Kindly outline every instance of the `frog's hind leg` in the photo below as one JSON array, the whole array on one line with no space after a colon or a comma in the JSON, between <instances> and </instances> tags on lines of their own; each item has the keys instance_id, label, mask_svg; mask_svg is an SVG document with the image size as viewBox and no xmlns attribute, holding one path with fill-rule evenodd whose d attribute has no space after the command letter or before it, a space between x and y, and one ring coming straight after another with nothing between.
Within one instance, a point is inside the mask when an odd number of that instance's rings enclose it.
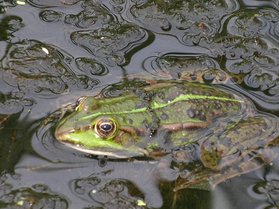
<instances>
[{"instance_id":1,"label":"frog's hind leg","mask_svg":"<svg viewBox=\"0 0 279 209\"><path fill-rule=\"evenodd\" d=\"M257 160L253 159L248 162L244 162L240 163L237 167L228 167L225 169L221 171L214 171L210 169L206 168L197 172L193 173L186 177L180 177L177 181L176 185L174 189L175 192L183 189L190 188L198 189L203 190L210 190L214 189L217 185L227 180L241 175L252 171L258 169L263 166L263 163Z\"/></svg>"},{"instance_id":2,"label":"frog's hind leg","mask_svg":"<svg viewBox=\"0 0 279 209\"><path fill-rule=\"evenodd\" d=\"M219 133L214 133L203 141L201 142L200 147L200 158L204 166L213 170L217 171L221 171L227 167L239 164L243 159L247 159L247 161L256 157L262 156L263 150L268 149L269 143L270 145L275 138L279 136L278 128L278 122L273 118L268 116L264 117L262 115L258 115L254 117L249 117L241 120L236 123L232 123L227 125L224 130Z\"/></svg>"},{"instance_id":3,"label":"frog's hind leg","mask_svg":"<svg viewBox=\"0 0 279 209\"><path fill-rule=\"evenodd\" d=\"M242 162L241 162L236 166L229 167L220 172L213 175L209 178L210 185L214 188L219 184L229 179L233 179L231 178L242 176L240 175L245 174L263 167L267 162L264 161L267 159L258 158L260 159L251 159L248 161L243 160Z\"/></svg>"},{"instance_id":4,"label":"frog's hind leg","mask_svg":"<svg viewBox=\"0 0 279 209\"><path fill-rule=\"evenodd\" d=\"M266 164L271 162L277 155L272 152L272 148L279 144L277 139L279 135L278 129L279 125L278 119L267 115L262 115L258 114L253 117L248 117L236 123L233 123L225 127L223 131L218 134L214 133L203 141L200 143L200 159L202 166L193 170L189 170L188 174L178 179L178 184L175 188L176 191L181 189L188 188L207 182L212 189L218 184L227 180L255 170Z\"/></svg>"},{"instance_id":5,"label":"frog's hind leg","mask_svg":"<svg viewBox=\"0 0 279 209\"><path fill-rule=\"evenodd\" d=\"M175 186L174 191L177 191L188 188L193 188L203 190L210 190L215 188L219 184L227 180L258 169L267 164L270 164L275 157L278 155L274 153L272 149L267 149L267 148L262 151L260 151L253 156L246 157L250 159L242 159L237 166L229 166L219 171L215 171L208 168L203 169L198 171L195 171L189 175L185 177L180 177L177 183L177 186Z\"/></svg>"}]
</instances>

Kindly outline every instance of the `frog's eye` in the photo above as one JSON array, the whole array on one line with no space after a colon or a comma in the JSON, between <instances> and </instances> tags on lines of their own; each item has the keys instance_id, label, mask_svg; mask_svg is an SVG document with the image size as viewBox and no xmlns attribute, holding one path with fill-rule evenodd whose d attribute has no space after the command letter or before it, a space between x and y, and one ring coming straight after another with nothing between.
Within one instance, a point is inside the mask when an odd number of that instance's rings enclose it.
<instances>
[{"instance_id":1,"label":"frog's eye","mask_svg":"<svg viewBox=\"0 0 279 209\"><path fill-rule=\"evenodd\" d=\"M99 119L95 124L94 130L97 134L103 138L108 138L113 136L116 131L117 127L115 121L112 119L107 118L103 119Z\"/></svg>"}]
</instances>

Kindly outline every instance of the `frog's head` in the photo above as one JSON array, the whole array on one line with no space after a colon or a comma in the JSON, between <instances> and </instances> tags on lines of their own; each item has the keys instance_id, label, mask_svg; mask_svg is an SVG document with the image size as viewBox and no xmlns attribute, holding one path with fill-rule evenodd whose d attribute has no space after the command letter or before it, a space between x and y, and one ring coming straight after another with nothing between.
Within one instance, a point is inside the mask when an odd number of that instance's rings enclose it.
<instances>
[{"instance_id":1,"label":"frog's head","mask_svg":"<svg viewBox=\"0 0 279 209\"><path fill-rule=\"evenodd\" d=\"M110 107L110 113L108 110L109 108L107 105L114 102L110 100L100 100L92 97L89 97L81 101L75 112L74 112L60 122L55 131L55 135L56 139L67 145L72 147L77 150L96 155L102 155L119 158L123 158L148 155L145 149L141 148L136 145L139 139L139 137L132 127L129 129L123 128L124 124L123 120L119 121L124 116L114 113L113 107ZM104 101L107 102L105 105ZM104 109L104 107L108 108Z\"/></svg>"}]
</instances>

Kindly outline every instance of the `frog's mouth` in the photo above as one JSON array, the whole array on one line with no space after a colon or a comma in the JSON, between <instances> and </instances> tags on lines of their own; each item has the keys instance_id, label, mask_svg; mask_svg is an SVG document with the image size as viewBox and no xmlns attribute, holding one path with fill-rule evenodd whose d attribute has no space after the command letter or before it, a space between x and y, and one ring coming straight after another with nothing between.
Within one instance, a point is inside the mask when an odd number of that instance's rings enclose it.
<instances>
[{"instance_id":1,"label":"frog's mouth","mask_svg":"<svg viewBox=\"0 0 279 209\"><path fill-rule=\"evenodd\" d=\"M55 131L54 136L58 141L63 141L64 136L66 136L71 133L73 133L76 131L73 129L64 130L62 131L57 128Z\"/></svg>"},{"instance_id":2,"label":"frog's mouth","mask_svg":"<svg viewBox=\"0 0 279 209\"><path fill-rule=\"evenodd\" d=\"M135 157L148 157L149 154L148 154L147 150L144 149L139 147L134 146L132 147L120 149L108 148L99 148L97 147L93 149L86 148L86 147L81 145L72 143L68 141L61 141L63 144L71 148L81 152L98 156L106 156L110 158L125 159Z\"/></svg>"}]
</instances>

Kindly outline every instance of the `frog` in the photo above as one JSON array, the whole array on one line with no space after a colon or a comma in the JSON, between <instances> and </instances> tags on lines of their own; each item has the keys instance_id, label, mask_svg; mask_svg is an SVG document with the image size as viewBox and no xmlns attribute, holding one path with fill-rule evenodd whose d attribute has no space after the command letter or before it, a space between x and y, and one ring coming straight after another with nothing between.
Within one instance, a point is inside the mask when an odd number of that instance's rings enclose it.
<instances>
[{"instance_id":1,"label":"frog","mask_svg":"<svg viewBox=\"0 0 279 209\"><path fill-rule=\"evenodd\" d=\"M92 155L103 156L113 159L129 159L134 158L144 160L148 159L157 160L171 156L172 168L177 171L179 184L175 187L175 191L199 185L206 181L213 187L226 180L254 170L273 160L277 156L270 151L279 135L279 121L277 116L257 111L252 101L238 93L221 85L219 86L185 81L163 80L131 87L126 89L118 95L113 97L105 97L101 94L94 96L81 98L75 110L59 122L54 133L56 140L78 151Z\"/></svg>"}]
</instances>

